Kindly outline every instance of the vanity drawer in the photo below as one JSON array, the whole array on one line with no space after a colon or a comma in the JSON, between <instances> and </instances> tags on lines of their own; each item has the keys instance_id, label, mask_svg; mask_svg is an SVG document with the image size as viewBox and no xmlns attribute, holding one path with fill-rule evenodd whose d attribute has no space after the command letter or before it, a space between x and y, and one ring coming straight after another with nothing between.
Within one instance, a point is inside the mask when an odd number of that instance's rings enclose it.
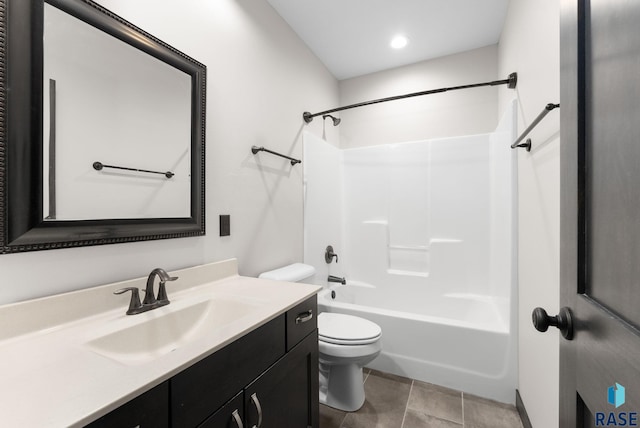
<instances>
[{"instance_id":1,"label":"vanity drawer","mask_svg":"<svg viewBox=\"0 0 640 428\"><path fill-rule=\"evenodd\" d=\"M286 312L286 331L287 343L286 348L287 352L290 350L310 333L317 329L317 295L313 296L304 301L293 308Z\"/></svg>"},{"instance_id":2,"label":"vanity drawer","mask_svg":"<svg viewBox=\"0 0 640 428\"><path fill-rule=\"evenodd\" d=\"M285 316L282 315L228 345L178 374L171 379L172 427L194 427L200 424L240 391L244 387L285 354Z\"/></svg>"}]
</instances>

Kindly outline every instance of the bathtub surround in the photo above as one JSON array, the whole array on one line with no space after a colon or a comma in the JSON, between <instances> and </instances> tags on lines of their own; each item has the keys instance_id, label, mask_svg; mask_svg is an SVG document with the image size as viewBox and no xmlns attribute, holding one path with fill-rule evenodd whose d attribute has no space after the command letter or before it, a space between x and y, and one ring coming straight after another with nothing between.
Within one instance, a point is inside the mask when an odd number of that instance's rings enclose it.
<instances>
[{"instance_id":1,"label":"bathtub surround","mask_svg":"<svg viewBox=\"0 0 640 428\"><path fill-rule=\"evenodd\" d=\"M305 263L312 264L321 274L315 280L322 280L325 272L346 277L348 285L335 287L337 299L321 298L320 307L325 310L352 314L370 319L383 327L383 353L370 366L377 369L455 388L509 403L515 401L517 331L515 327L514 206L515 154L509 147L515 136L515 102L511 102L494 133L351 149L340 151L312 135L305 135ZM342 256L338 265L326 265L319 249L326 244L326 235L336 225L343 225L342 240L333 240L334 250Z\"/></svg>"},{"instance_id":2,"label":"bathtub surround","mask_svg":"<svg viewBox=\"0 0 640 428\"><path fill-rule=\"evenodd\" d=\"M344 259L335 263L326 263L324 256L327 245L332 245L335 252L341 255L343 247L342 242L343 231L342 204L343 171L340 163L342 150L314 135L305 132L303 136L304 196L304 257L305 263L313 266L316 272L307 282L315 284L325 284L329 275L344 277ZM322 179L311 179L313 177Z\"/></svg>"}]
</instances>

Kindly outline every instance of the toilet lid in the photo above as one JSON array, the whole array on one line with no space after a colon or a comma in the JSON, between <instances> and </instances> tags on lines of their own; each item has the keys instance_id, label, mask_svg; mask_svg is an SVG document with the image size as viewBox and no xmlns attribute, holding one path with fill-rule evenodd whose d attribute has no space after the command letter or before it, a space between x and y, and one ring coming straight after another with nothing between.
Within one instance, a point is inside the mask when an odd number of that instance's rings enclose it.
<instances>
[{"instance_id":1,"label":"toilet lid","mask_svg":"<svg viewBox=\"0 0 640 428\"><path fill-rule=\"evenodd\" d=\"M319 340L330 343L349 345L357 345L373 343L381 337L381 328L376 324L366 319L350 315L335 313L322 312L318 316L318 328Z\"/></svg>"}]
</instances>

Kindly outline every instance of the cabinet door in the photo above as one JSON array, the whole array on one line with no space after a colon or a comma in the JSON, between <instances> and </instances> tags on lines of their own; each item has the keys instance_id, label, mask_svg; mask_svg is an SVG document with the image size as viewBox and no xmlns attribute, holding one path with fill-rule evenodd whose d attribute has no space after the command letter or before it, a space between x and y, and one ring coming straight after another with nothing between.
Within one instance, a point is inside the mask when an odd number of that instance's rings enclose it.
<instances>
[{"instance_id":1,"label":"cabinet door","mask_svg":"<svg viewBox=\"0 0 640 428\"><path fill-rule=\"evenodd\" d=\"M169 427L169 389L167 381L150 390L109 413L87 426L89 428L160 428Z\"/></svg>"},{"instance_id":2,"label":"cabinet door","mask_svg":"<svg viewBox=\"0 0 640 428\"><path fill-rule=\"evenodd\" d=\"M246 386L284 355L285 351L285 316L280 316L233 342L178 374L171 379L171 397L172 409L171 418L173 428L192 428L201 424Z\"/></svg>"},{"instance_id":3,"label":"cabinet door","mask_svg":"<svg viewBox=\"0 0 640 428\"><path fill-rule=\"evenodd\" d=\"M303 428L307 427L318 428L319 397L318 399L318 343L317 330L309 335L245 389L245 426L263 428Z\"/></svg>"},{"instance_id":4,"label":"cabinet door","mask_svg":"<svg viewBox=\"0 0 640 428\"><path fill-rule=\"evenodd\" d=\"M197 428L247 428L244 424L243 398L243 394L241 391L240 393L209 418Z\"/></svg>"}]
</instances>

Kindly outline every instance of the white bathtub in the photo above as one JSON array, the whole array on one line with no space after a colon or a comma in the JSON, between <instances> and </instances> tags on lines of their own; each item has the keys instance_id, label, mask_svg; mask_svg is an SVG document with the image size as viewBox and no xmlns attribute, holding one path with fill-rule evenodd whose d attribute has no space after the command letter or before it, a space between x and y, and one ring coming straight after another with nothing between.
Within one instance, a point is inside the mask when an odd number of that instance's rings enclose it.
<instances>
[{"instance_id":1,"label":"white bathtub","mask_svg":"<svg viewBox=\"0 0 640 428\"><path fill-rule=\"evenodd\" d=\"M515 389L514 344L509 334L508 303L503 299L457 293L435 297L412 299L413 305L411 312L395 310L393 302L399 300L395 295L385 295L384 289L357 282L348 282L347 285L335 285L321 292L318 299L319 311L344 313L359 316L377 323L382 329L383 352L369 366L374 369L444 386L507 403L515 403ZM406 298L398 305L407 308ZM335 291L335 299L330 295Z\"/></svg>"}]
</instances>

